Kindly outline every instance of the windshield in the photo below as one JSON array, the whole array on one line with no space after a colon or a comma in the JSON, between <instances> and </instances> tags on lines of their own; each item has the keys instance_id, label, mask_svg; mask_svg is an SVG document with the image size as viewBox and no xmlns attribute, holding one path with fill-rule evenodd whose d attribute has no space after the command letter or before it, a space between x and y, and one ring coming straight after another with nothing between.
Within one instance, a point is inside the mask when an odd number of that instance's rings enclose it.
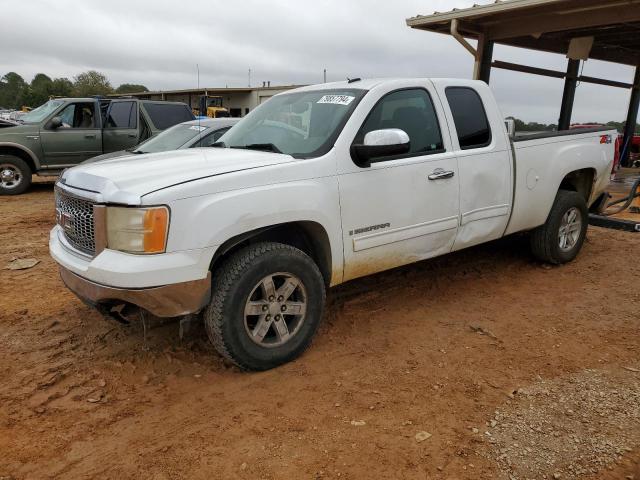
<instances>
[{"instance_id":1,"label":"windshield","mask_svg":"<svg viewBox=\"0 0 640 480\"><path fill-rule=\"evenodd\" d=\"M153 153L174 150L178 149L194 138L207 130L207 127L203 126L178 124L166 130L138 145L133 151L141 153Z\"/></svg>"},{"instance_id":2,"label":"windshield","mask_svg":"<svg viewBox=\"0 0 640 480\"><path fill-rule=\"evenodd\" d=\"M222 97L208 97L207 100L207 107L222 107Z\"/></svg>"},{"instance_id":3,"label":"windshield","mask_svg":"<svg viewBox=\"0 0 640 480\"><path fill-rule=\"evenodd\" d=\"M307 158L322 155L329 151L350 115L366 91L357 89L307 91L280 95L273 97L249 114L228 132L220 138L221 146L233 148L253 148L282 153L299 158Z\"/></svg>"},{"instance_id":4,"label":"windshield","mask_svg":"<svg viewBox=\"0 0 640 480\"><path fill-rule=\"evenodd\" d=\"M65 102L62 100L51 100L21 117L20 121L24 123L36 123L40 122L46 118Z\"/></svg>"}]
</instances>

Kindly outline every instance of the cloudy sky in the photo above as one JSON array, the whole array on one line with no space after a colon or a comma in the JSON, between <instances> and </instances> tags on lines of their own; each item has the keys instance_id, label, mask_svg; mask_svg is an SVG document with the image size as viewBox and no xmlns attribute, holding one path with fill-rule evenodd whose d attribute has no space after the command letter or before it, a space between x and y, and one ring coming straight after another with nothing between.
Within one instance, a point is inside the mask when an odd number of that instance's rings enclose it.
<instances>
[{"instance_id":1,"label":"cloudy sky","mask_svg":"<svg viewBox=\"0 0 640 480\"><path fill-rule=\"evenodd\" d=\"M114 86L124 83L142 83L153 90L196 87L196 63L200 66L201 86L246 86L251 68L253 86L268 80L273 84L302 84L322 82L322 69L327 68L329 81L351 77L432 76L471 77L473 65L471 55L449 36L411 30L404 24L407 17L489 2L485 0L269 0L0 0L3 21L0 30L0 75L15 70L28 81L38 72L71 78L84 70L95 69L107 74ZM505 116L513 115L528 121L557 122L563 86L562 80L494 70L491 84ZM578 89L574 121L624 120L630 92L619 89L583 84ZM546 54L497 46L494 58L564 71L567 60L559 55ZM631 82L634 73L631 68L591 60L585 65L584 74Z\"/></svg>"}]
</instances>

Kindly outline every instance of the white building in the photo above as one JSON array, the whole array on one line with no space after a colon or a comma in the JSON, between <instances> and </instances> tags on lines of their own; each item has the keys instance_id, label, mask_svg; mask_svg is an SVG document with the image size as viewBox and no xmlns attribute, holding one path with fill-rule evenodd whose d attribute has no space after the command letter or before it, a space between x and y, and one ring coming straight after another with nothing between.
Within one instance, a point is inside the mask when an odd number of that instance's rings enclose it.
<instances>
[{"instance_id":1,"label":"white building","mask_svg":"<svg viewBox=\"0 0 640 480\"><path fill-rule=\"evenodd\" d=\"M174 101L183 102L189 105L193 108L198 108L199 104L199 99L202 95L219 96L223 98L223 106L229 110L232 117L240 117L245 115L253 109L274 95L295 88L299 87L299 85L282 86L272 86L265 84L259 87L206 88L143 92L128 94L126 95L142 99Z\"/></svg>"}]
</instances>

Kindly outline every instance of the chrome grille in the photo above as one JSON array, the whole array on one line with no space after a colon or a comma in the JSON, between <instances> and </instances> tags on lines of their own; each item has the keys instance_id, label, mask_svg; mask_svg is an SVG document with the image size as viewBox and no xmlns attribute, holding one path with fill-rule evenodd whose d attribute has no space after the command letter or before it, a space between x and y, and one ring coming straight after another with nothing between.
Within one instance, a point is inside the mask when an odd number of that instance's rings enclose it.
<instances>
[{"instance_id":1,"label":"chrome grille","mask_svg":"<svg viewBox=\"0 0 640 480\"><path fill-rule=\"evenodd\" d=\"M87 254L95 255L95 238L93 214L93 203L89 201L70 195L56 187L55 197L56 201L56 219L58 224L62 227L65 237L71 246Z\"/></svg>"}]
</instances>

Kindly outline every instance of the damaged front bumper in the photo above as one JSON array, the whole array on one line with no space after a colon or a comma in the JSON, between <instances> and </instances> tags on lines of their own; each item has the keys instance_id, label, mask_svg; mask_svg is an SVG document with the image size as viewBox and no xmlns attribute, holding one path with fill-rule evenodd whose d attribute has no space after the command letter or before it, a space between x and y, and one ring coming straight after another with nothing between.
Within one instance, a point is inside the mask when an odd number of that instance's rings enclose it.
<instances>
[{"instance_id":1,"label":"damaged front bumper","mask_svg":"<svg viewBox=\"0 0 640 480\"><path fill-rule=\"evenodd\" d=\"M198 312L208 304L211 296L211 273L209 272L206 278L198 280L147 288L117 288L99 284L86 279L60 265L60 275L66 286L85 302L95 306L125 304L134 305L143 309L158 317L176 317Z\"/></svg>"}]
</instances>

